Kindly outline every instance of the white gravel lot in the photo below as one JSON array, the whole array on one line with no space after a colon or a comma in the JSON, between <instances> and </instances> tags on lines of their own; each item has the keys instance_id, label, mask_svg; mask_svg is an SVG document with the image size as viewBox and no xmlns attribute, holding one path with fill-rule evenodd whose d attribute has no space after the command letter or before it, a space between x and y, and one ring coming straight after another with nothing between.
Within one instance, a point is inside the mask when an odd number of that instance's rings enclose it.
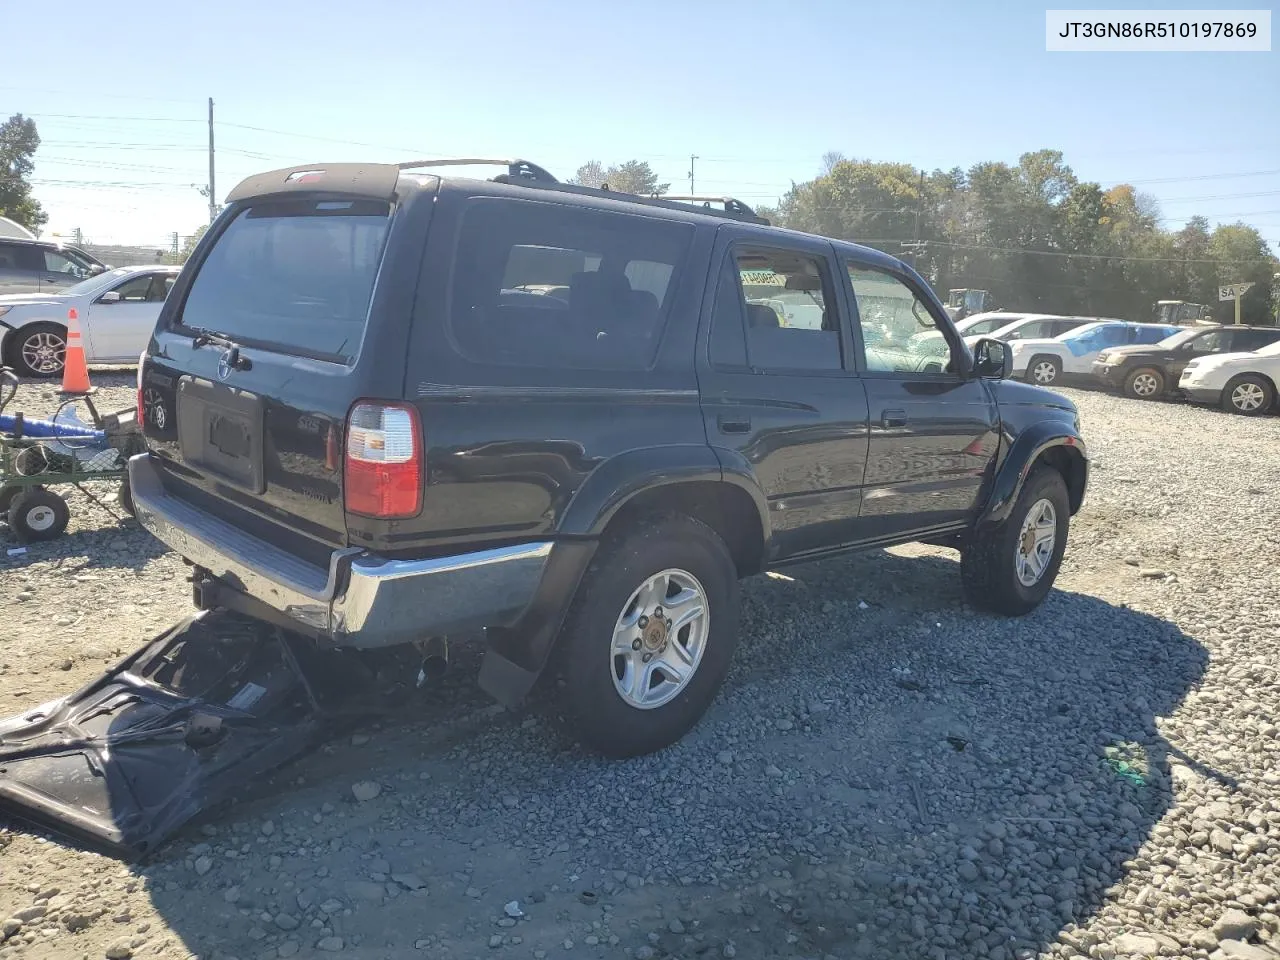
<instances>
[{"instance_id":1,"label":"white gravel lot","mask_svg":"<svg viewBox=\"0 0 1280 960\"><path fill-rule=\"evenodd\" d=\"M474 685L475 652L455 656L455 670L414 713L326 745L187 829L147 863L127 865L0 822L0 958L483 957L773 958L1280 957L1280 495L1280 418L1245 419L1210 410L1073 391L1095 465L1085 511L1075 520L1058 588L1033 616L1009 622L964 608L954 553L915 546L794 568L746 583L743 640L722 695L693 735L660 755L619 763L584 755L563 735L545 696L514 715L493 707ZM72 690L189 610L184 567L135 525L76 495L69 534L14 557L0 550L0 716ZM103 408L132 404L132 374L97 374ZM53 388L24 387L18 407L37 415L53 408ZM357 801L355 783L378 784L376 798ZM0 548L16 545L0 526Z\"/></svg>"}]
</instances>

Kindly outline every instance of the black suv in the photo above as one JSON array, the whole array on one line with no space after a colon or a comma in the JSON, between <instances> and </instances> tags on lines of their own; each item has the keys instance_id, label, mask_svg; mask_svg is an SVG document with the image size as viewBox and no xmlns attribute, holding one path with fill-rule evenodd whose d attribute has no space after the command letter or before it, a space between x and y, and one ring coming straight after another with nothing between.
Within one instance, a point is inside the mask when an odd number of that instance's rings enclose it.
<instances>
[{"instance_id":1,"label":"black suv","mask_svg":"<svg viewBox=\"0 0 1280 960\"><path fill-rule=\"evenodd\" d=\"M675 741L699 719L725 675L738 635L739 579L774 566L917 540L959 548L963 582L972 603L1014 616L1034 609L1052 587L1089 472L1075 407L1059 395L1010 380L1005 345L984 340L970 353L927 284L903 262L871 249L773 227L735 200L682 203L561 184L539 167L519 160L491 180L434 175L430 164L312 165L266 173L241 182L176 282L139 369L139 407L151 451L129 464L138 519L193 565L194 601L280 623L321 643L368 649L408 643L438 651L444 638L484 632L480 685L505 704L519 703L553 660L580 738L611 756L644 753ZM920 371L904 345L920 330L939 330L950 348L944 365Z\"/></svg>"},{"instance_id":2,"label":"black suv","mask_svg":"<svg viewBox=\"0 0 1280 960\"><path fill-rule=\"evenodd\" d=\"M1105 385L1120 389L1127 395L1139 399L1157 399L1176 392L1182 372L1193 359L1217 354L1255 351L1280 340L1280 327L1206 326L1185 329L1153 345L1136 345L1105 349L1097 357L1090 368L1093 377Z\"/></svg>"}]
</instances>

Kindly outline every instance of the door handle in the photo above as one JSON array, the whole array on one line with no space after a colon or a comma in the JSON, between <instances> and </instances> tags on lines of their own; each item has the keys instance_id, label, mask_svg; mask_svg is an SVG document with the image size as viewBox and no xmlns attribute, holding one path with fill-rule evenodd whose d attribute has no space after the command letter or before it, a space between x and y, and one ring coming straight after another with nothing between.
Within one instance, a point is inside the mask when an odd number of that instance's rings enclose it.
<instances>
[{"instance_id":1,"label":"door handle","mask_svg":"<svg viewBox=\"0 0 1280 960\"><path fill-rule=\"evenodd\" d=\"M882 411L882 425L885 429L889 429L906 426L908 421L907 411L899 409L891 409Z\"/></svg>"},{"instance_id":2,"label":"door handle","mask_svg":"<svg viewBox=\"0 0 1280 960\"><path fill-rule=\"evenodd\" d=\"M722 415L717 418L718 426L721 432L729 434L736 433L746 433L750 431L751 427L751 422L749 418L730 418Z\"/></svg>"}]
</instances>

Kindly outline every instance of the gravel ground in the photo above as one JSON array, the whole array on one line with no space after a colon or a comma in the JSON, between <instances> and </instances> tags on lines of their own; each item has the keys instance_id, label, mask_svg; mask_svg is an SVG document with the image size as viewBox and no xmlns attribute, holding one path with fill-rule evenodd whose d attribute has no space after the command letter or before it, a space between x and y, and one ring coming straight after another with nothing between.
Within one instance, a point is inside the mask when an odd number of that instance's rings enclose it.
<instances>
[{"instance_id":1,"label":"gravel ground","mask_svg":"<svg viewBox=\"0 0 1280 960\"><path fill-rule=\"evenodd\" d=\"M1084 513L1075 520L1058 588L1034 615L1011 622L964 608L954 553L916 546L809 565L746 583L743 642L719 700L692 736L658 756L613 763L582 754L559 731L545 699L514 715L492 706L474 686L475 653L461 652L456 669L413 714L334 741L185 831L148 863L129 866L0 824L0 958L500 957L765 958L1280 957L1280 633L1279 498L1280 422L1076 391L1096 471ZM76 687L189 609L182 565L134 525L77 496L69 536L0 561L0 715ZM132 402L130 378L99 375L105 408ZM30 413L53 405L50 389L23 388Z\"/></svg>"}]
</instances>

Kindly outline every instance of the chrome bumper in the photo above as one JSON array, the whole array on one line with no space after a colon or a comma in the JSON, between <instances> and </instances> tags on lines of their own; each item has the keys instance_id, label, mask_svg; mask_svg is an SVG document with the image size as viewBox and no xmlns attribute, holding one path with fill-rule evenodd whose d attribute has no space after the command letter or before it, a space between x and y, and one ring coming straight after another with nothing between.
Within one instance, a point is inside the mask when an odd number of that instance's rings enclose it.
<instances>
[{"instance_id":1,"label":"chrome bumper","mask_svg":"<svg viewBox=\"0 0 1280 960\"><path fill-rule=\"evenodd\" d=\"M357 548L333 550L326 570L309 563L166 492L149 453L129 460L129 479L137 520L151 533L191 563L206 570L224 586L268 605L306 629L343 646L366 648L397 645L430 636L513 623L532 601L553 545L546 541L423 560L390 560Z\"/></svg>"}]
</instances>

